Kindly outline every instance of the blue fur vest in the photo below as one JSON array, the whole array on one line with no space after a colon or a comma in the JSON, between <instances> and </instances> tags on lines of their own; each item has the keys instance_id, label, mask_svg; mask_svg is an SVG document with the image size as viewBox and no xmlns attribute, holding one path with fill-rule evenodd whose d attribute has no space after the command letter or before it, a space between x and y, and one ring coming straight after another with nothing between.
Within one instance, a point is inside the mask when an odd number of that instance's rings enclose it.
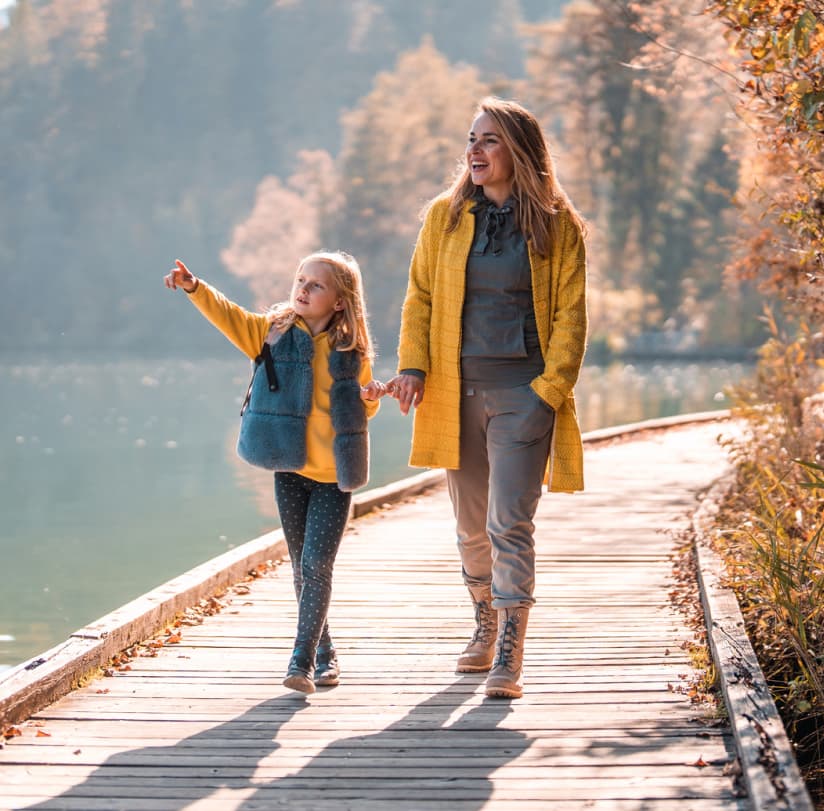
<instances>
[{"instance_id":1,"label":"blue fur vest","mask_svg":"<svg viewBox=\"0 0 824 811\"><path fill-rule=\"evenodd\" d=\"M241 414L242 418L237 447L238 456L253 465L276 471L300 471L307 462L306 441L307 418L311 410L313 395L312 361L314 354L313 339L300 328L294 326L281 333L272 327L260 355L256 358L253 375ZM333 449L338 487L343 491L352 491L364 485L368 479L369 448L366 413L361 399L359 377L361 362L357 352L332 349L328 367L333 381L330 393L331 420L335 433Z\"/></svg>"}]
</instances>

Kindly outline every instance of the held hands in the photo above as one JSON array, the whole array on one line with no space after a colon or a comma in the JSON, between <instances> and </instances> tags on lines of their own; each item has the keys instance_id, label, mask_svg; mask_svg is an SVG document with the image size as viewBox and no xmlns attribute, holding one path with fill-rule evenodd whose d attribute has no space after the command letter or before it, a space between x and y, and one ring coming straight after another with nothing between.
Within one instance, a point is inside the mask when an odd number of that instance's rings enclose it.
<instances>
[{"instance_id":1,"label":"held hands","mask_svg":"<svg viewBox=\"0 0 824 811\"><path fill-rule=\"evenodd\" d=\"M365 400L377 400L384 396L387 392L386 385L379 381L373 379L366 385L361 387L361 398Z\"/></svg>"},{"instance_id":2,"label":"held hands","mask_svg":"<svg viewBox=\"0 0 824 811\"><path fill-rule=\"evenodd\" d=\"M170 289L175 290L180 287L188 293L193 293L197 288L198 284L198 280L188 269L182 261L176 260L176 267L171 270L164 278L165 286Z\"/></svg>"},{"instance_id":3,"label":"held hands","mask_svg":"<svg viewBox=\"0 0 824 811\"><path fill-rule=\"evenodd\" d=\"M387 392L398 400L401 413L407 415L411 406L417 407L423 400L425 385L425 381L418 376L407 374L401 374L396 376L387 382L386 387Z\"/></svg>"}]
</instances>

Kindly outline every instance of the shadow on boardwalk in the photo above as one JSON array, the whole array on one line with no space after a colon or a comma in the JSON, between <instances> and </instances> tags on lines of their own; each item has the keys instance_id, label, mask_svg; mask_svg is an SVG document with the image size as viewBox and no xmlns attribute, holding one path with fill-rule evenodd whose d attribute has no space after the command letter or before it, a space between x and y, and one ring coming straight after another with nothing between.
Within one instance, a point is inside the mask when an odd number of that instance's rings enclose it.
<instances>
[{"instance_id":1,"label":"shadow on boardwalk","mask_svg":"<svg viewBox=\"0 0 824 811\"><path fill-rule=\"evenodd\" d=\"M524 753L534 742L528 735L498 726L513 709L508 701L485 699L466 710L452 725L446 723L474 694L477 677L465 676L412 708L406 715L376 733L351 736L331 742L295 773L265 782L257 772L262 760L270 758L265 766L277 768L277 752L291 759L301 754L289 751L289 743L275 740L282 727L311 704L303 697L291 694L264 701L242 715L166 747L154 746L122 752L110 757L83 781L60 795L24 808L46 811L94 808L128 811L146 808L174 811L202 801L209 808L207 798L220 793L223 803L233 797L237 811L261 811L275 807L314 808L330 802L331 807L353 807L362 802L387 802L414 796L417 802L454 793L453 781L461 779L452 759L459 753L472 768L471 786L461 798L461 811L482 808L493 793L492 773ZM477 756L467 753L467 735L485 743ZM170 766L180 770L180 776L170 776ZM418 766L405 765L410 759Z\"/></svg>"}]
</instances>

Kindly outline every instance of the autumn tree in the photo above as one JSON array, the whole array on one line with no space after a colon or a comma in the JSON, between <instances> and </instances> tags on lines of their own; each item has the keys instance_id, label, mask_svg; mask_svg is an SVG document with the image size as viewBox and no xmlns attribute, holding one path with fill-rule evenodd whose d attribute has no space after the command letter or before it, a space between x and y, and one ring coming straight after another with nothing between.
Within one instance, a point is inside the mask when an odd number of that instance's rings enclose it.
<instances>
[{"instance_id":1,"label":"autumn tree","mask_svg":"<svg viewBox=\"0 0 824 811\"><path fill-rule=\"evenodd\" d=\"M230 246L220 253L223 263L233 275L246 280L254 296L255 303L261 310L288 297L295 272L301 258L318 249L320 242L320 225L322 217L330 217L337 192L333 159L326 151L300 151L298 168L285 183L274 176L267 176L258 185L254 206L248 217L234 228Z\"/></svg>"},{"instance_id":2,"label":"autumn tree","mask_svg":"<svg viewBox=\"0 0 824 811\"><path fill-rule=\"evenodd\" d=\"M259 190L263 178L280 178L281 189L304 196L289 180L298 171L296 155L304 149L339 154L344 135L339 124L341 110L355 108L380 70L391 69L400 53L416 46L431 31L450 60L482 61L494 74L522 71L523 53L518 32L520 0L438 0L331 3L326 0L237 0L207 3L173 0L136 3L107 0L17 0L0 32L0 259L5 287L0 302L0 346L7 349L99 348L102 334L118 350L164 352L183 345L191 324L171 300L157 297L157 277L177 255L238 300L249 299L244 279L229 273L218 257L233 241L234 226L248 219L259 198L273 194L273 182ZM416 101L436 111L442 77L430 73L432 83ZM98 280L108 270L107 285Z\"/></svg>"},{"instance_id":3,"label":"autumn tree","mask_svg":"<svg viewBox=\"0 0 824 811\"><path fill-rule=\"evenodd\" d=\"M615 336L634 330L665 328L700 333L705 344L714 341L711 328L725 260L724 238L732 218L730 198L737 184L737 162L727 149L726 117L729 111L705 83L699 91L677 87L671 55L654 65L637 63L650 38L640 27L641 13L634 5L604 0L570 3L561 20L531 27L532 55L528 68L529 89L550 128L558 133L559 170L571 194L592 222L591 251L593 275L592 315L595 338L603 335L616 348L622 348ZM742 334L718 336L739 344ZM657 82L648 82L648 72L654 68Z\"/></svg>"},{"instance_id":4,"label":"autumn tree","mask_svg":"<svg viewBox=\"0 0 824 811\"><path fill-rule=\"evenodd\" d=\"M341 248L357 256L364 271L368 299L381 305L370 307L372 320L385 356L391 356L394 348L410 258L420 224L419 213L424 203L441 190L456 168L477 101L488 91L473 66L452 66L427 37L418 48L401 54L394 69L377 75L370 92L349 112L342 116L343 144L337 163L340 207L322 228L322 236L326 245Z\"/></svg>"},{"instance_id":5,"label":"autumn tree","mask_svg":"<svg viewBox=\"0 0 824 811\"><path fill-rule=\"evenodd\" d=\"M748 193L762 203L769 219L758 227L751 219L751 235L747 249L737 266L740 273L760 279L766 289L791 305L791 310L819 325L824 315L824 4L819 0L710 0L709 11L726 26L726 40L743 76L740 86L742 94L741 112L757 135L758 153L749 182Z\"/></svg>"}]
</instances>

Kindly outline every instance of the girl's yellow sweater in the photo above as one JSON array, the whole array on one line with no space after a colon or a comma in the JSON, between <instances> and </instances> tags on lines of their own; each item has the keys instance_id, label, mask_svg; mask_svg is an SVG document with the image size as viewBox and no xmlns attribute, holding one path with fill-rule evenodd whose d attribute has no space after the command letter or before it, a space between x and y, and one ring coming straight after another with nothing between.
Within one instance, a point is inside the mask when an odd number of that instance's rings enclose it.
<instances>
[{"instance_id":1,"label":"girl's yellow sweater","mask_svg":"<svg viewBox=\"0 0 824 811\"><path fill-rule=\"evenodd\" d=\"M411 263L408 287L403 309L399 349L399 369L418 369L427 373L423 400L415 412L410 466L459 468L461 320L465 289L465 268L474 233L474 218L468 214L472 203L468 202L455 231L447 234L448 202L443 196L431 205L421 229ZM551 490L570 492L583 489L583 452L573 393L585 351L587 326L586 303L586 260L583 236L566 214L560 214L559 237L546 258L538 255L529 247L534 306L545 370L530 383L533 390L557 412L551 452L545 480Z\"/></svg>"},{"instance_id":2,"label":"girl's yellow sweater","mask_svg":"<svg viewBox=\"0 0 824 811\"><path fill-rule=\"evenodd\" d=\"M312 408L307 421L307 463L298 473L319 482L331 483L337 480L333 448L335 434L330 415L330 392L332 381L328 366L331 349L326 331L314 336L313 379L314 384ZM200 279L197 288L189 297L200 312L239 349L251 359L257 358L269 332L271 321L267 315L250 312L226 298L223 294ZM372 378L371 366L367 358L362 358L360 380L361 385L367 384ZM378 411L379 401L363 400L367 417L371 418ZM295 325L309 334L308 328L299 318Z\"/></svg>"}]
</instances>

